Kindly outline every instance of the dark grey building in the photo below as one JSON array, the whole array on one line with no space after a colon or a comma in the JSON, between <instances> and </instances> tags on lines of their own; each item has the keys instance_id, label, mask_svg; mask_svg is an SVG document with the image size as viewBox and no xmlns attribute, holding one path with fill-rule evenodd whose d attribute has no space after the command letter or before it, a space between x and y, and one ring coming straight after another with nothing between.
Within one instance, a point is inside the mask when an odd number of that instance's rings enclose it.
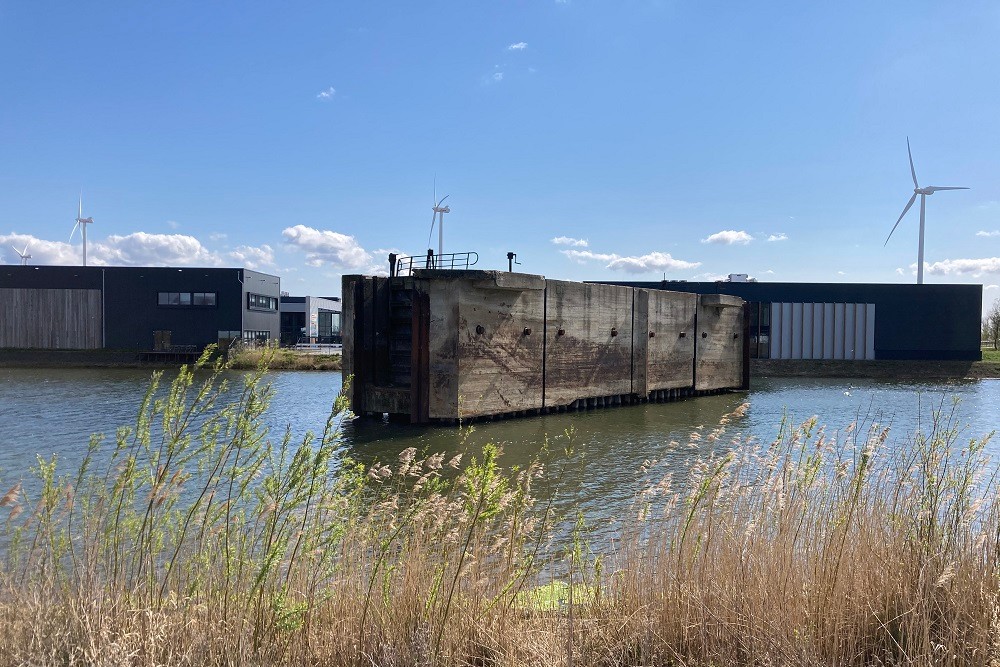
<instances>
[{"instance_id":1,"label":"dark grey building","mask_svg":"<svg viewBox=\"0 0 1000 667\"><path fill-rule=\"evenodd\" d=\"M962 284L882 284L741 282L734 281L704 282L667 281L645 282L622 282L600 281L620 285L706 294L727 294L737 296L749 302L751 357L781 359L926 360L981 360L980 339L982 285Z\"/></svg>"},{"instance_id":2,"label":"dark grey building","mask_svg":"<svg viewBox=\"0 0 1000 667\"><path fill-rule=\"evenodd\" d=\"M280 279L275 276L238 268L104 267L98 266L0 266L0 348L149 350L173 348L198 348L227 339L269 340L278 338Z\"/></svg>"}]
</instances>

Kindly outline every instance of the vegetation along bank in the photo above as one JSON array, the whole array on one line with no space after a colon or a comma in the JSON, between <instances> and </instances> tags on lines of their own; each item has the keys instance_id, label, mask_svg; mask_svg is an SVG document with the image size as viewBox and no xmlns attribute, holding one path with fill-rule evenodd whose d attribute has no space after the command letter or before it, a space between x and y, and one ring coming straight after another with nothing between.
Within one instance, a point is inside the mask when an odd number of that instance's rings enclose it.
<instances>
[{"instance_id":1,"label":"vegetation along bank","mask_svg":"<svg viewBox=\"0 0 1000 667\"><path fill-rule=\"evenodd\" d=\"M314 665L989 665L1000 642L1000 507L995 470L986 457L987 439L960 438L945 413L934 416L923 433L891 446L888 428L869 423L832 435L814 419L797 426L783 425L771 443L733 440L727 431L745 415L746 405L673 446L686 452L670 470L654 460L643 466L644 488L622 512L612 543L597 539L580 512L556 513L562 465L574 465L571 438L551 441L568 452L552 463L542 442L536 462L512 470L496 445L468 452L401 452L395 460L364 464L342 458L338 437L341 399L323 432L299 442L266 434L261 418L271 394L264 369L240 377L242 392L232 392L220 367L212 374L183 370L166 389L156 373L134 425L90 443L86 462L77 470L63 470L58 459L40 460L36 471L4 471L0 483L0 665L111 664Z\"/></svg>"}]
</instances>

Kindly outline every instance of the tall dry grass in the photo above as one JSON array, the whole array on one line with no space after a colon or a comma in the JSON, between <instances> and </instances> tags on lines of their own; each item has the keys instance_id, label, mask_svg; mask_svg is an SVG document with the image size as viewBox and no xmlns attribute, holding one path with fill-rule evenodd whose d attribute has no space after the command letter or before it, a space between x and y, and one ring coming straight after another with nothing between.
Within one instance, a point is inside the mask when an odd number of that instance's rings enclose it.
<instances>
[{"instance_id":1,"label":"tall dry grass","mask_svg":"<svg viewBox=\"0 0 1000 667\"><path fill-rule=\"evenodd\" d=\"M764 445L727 441L728 422L742 418L743 407L710 432L691 435L718 453L690 456L688 469L670 475L654 461L644 470L647 482L611 550L590 545L584 523L553 515L553 497L535 498L532 485L542 474L560 475L540 464L508 470L494 446L466 455L404 451L395 461L363 466L342 456L337 434L344 399L337 399L325 432L298 442L265 430L260 419L270 396L263 366L247 376L234 398L218 366L206 377L186 369L166 388L156 374L133 426L119 430L112 443L92 439L84 465L65 474L56 460L40 460L30 484L14 484L0 500L7 528L0 582L0 665L294 664L341 665L986 665L996 660L998 612L997 555L999 526L995 470L985 456L986 440L962 440L942 413L906 447L887 447L888 430L875 425L835 439L811 420ZM552 543L557 528L570 539Z\"/></svg>"}]
</instances>

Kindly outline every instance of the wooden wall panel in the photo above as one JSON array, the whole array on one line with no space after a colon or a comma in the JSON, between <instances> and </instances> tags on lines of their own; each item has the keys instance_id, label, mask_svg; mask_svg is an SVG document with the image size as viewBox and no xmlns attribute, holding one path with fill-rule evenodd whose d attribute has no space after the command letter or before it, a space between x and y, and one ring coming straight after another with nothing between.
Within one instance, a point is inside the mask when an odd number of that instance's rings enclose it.
<instances>
[{"instance_id":1,"label":"wooden wall panel","mask_svg":"<svg viewBox=\"0 0 1000 667\"><path fill-rule=\"evenodd\" d=\"M545 406L567 405L577 399L632 393L632 315L633 289L628 287L547 280L545 387Z\"/></svg>"},{"instance_id":2,"label":"wooden wall panel","mask_svg":"<svg viewBox=\"0 0 1000 667\"><path fill-rule=\"evenodd\" d=\"M742 355L743 316L742 299L723 295L701 295L698 302L697 321L698 337L696 343L695 390L707 390L740 387L742 383L743 362Z\"/></svg>"},{"instance_id":3,"label":"wooden wall panel","mask_svg":"<svg viewBox=\"0 0 1000 667\"><path fill-rule=\"evenodd\" d=\"M5 288L0 290L0 348L67 349L100 349L103 345L103 320L101 290L92 289L57 289Z\"/></svg>"}]
</instances>

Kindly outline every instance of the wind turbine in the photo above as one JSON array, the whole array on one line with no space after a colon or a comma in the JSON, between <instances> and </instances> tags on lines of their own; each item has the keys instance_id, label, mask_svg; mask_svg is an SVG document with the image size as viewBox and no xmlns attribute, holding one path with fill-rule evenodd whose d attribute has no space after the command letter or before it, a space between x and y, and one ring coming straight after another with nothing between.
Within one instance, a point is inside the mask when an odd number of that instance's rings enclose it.
<instances>
[{"instance_id":1,"label":"wind turbine","mask_svg":"<svg viewBox=\"0 0 1000 667\"><path fill-rule=\"evenodd\" d=\"M445 195L442 199L435 202L432 207L432 223L428 239L428 246L430 244L436 219L437 221L439 234L438 243L438 257L443 256L443 218L445 213L450 213L450 207L440 205L451 195ZM435 181L434 196L434 200L436 200L436 183Z\"/></svg>"},{"instance_id":2,"label":"wind turbine","mask_svg":"<svg viewBox=\"0 0 1000 667\"><path fill-rule=\"evenodd\" d=\"M69 241L71 242L77 228L81 228L82 240L82 250L83 266L87 266L87 225L94 222L92 217L84 218L82 216L82 193L81 191L78 216L76 219L76 224L71 232Z\"/></svg>"},{"instance_id":3,"label":"wind turbine","mask_svg":"<svg viewBox=\"0 0 1000 667\"><path fill-rule=\"evenodd\" d=\"M885 242L885 246L902 219L913 205L918 195L920 195L920 210L917 276L917 284L923 284L924 249L925 213L926 196L931 195L938 191L969 189L968 187L944 186L928 186L921 188L918 183L913 162L909 141L907 136L907 145L911 174L914 186L914 191L895 224Z\"/></svg>"},{"instance_id":4,"label":"wind turbine","mask_svg":"<svg viewBox=\"0 0 1000 667\"><path fill-rule=\"evenodd\" d=\"M26 267L28 260L33 257L27 253L28 244L26 243L23 251L18 251L16 247L11 246L13 250L17 253L21 260L21 265Z\"/></svg>"}]
</instances>

